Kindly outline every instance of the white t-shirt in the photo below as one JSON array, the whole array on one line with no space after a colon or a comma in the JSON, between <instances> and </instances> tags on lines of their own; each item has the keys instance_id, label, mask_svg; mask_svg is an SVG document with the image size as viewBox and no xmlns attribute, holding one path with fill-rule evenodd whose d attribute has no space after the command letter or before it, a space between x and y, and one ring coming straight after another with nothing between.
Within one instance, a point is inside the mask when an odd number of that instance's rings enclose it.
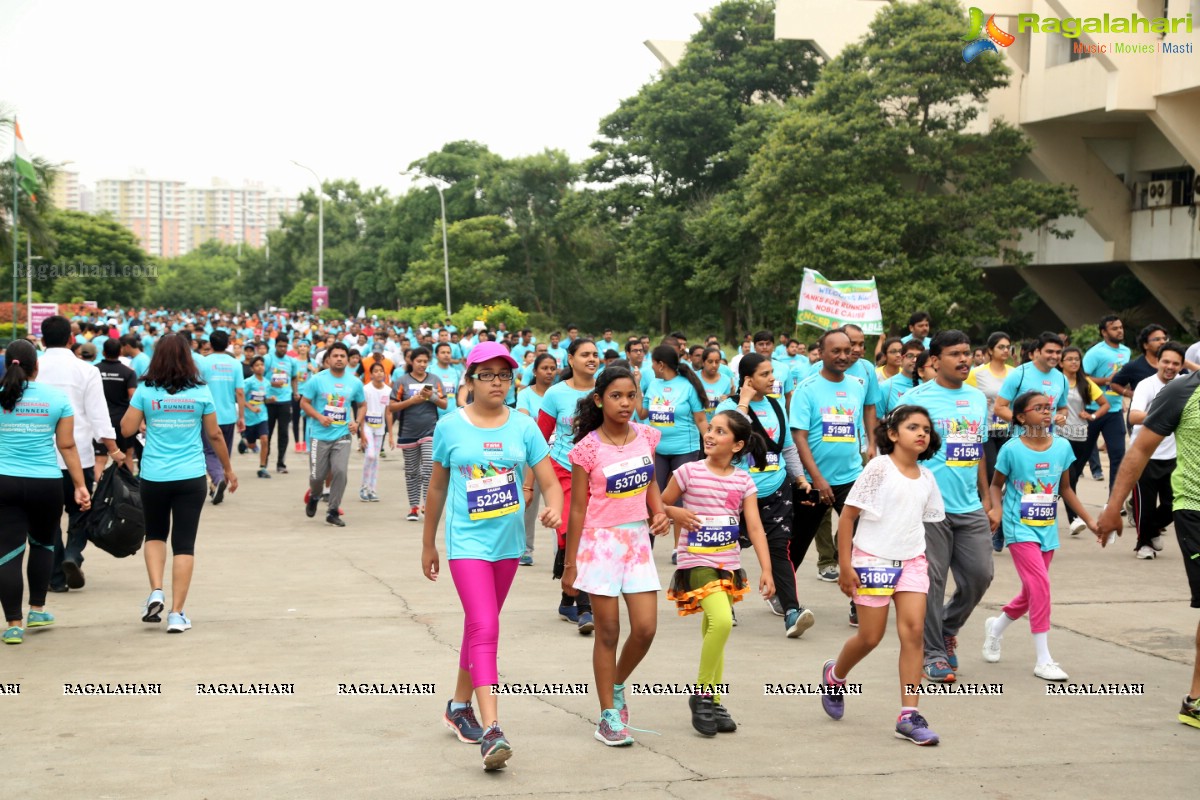
<instances>
[{"instance_id":1,"label":"white t-shirt","mask_svg":"<svg viewBox=\"0 0 1200 800\"><path fill-rule=\"evenodd\" d=\"M902 474L889 456L880 455L870 461L855 482L845 503L861 510L857 530L854 535L854 545L867 553L882 558L901 561L911 559L926 552L924 522L936 522L945 518L943 501L935 479L927 467L919 464L920 476L914 480Z\"/></svg>"},{"instance_id":2,"label":"white t-shirt","mask_svg":"<svg viewBox=\"0 0 1200 800\"><path fill-rule=\"evenodd\" d=\"M1188 348L1185 355L1185 359L1194 363L1200 362L1200 342L1196 342Z\"/></svg>"},{"instance_id":3,"label":"white t-shirt","mask_svg":"<svg viewBox=\"0 0 1200 800\"><path fill-rule=\"evenodd\" d=\"M363 387L366 408L364 422L368 426L382 431L385 418L384 412L389 402L391 393L391 386L386 383L378 389L372 384L368 383Z\"/></svg>"},{"instance_id":4,"label":"white t-shirt","mask_svg":"<svg viewBox=\"0 0 1200 800\"><path fill-rule=\"evenodd\" d=\"M1157 374L1148 377L1139 382L1135 388L1133 397L1130 403L1130 410L1136 410L1147 411L1153 400L1166 385L1161 380ZM1175 459L1177 454L1175 438L1173 433L1165 437L1157 447L1151 458L1155 460L1166 460ZM1135 441L1144 425L1133 425L1130 432L1130 446Z\"/></svg>"}]
</instances>

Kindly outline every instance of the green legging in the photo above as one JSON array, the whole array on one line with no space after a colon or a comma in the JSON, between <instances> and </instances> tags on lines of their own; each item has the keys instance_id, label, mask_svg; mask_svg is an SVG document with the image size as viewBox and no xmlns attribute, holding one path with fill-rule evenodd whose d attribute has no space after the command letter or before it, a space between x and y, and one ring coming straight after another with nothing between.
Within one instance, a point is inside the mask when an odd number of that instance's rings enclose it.
<instances>
[{"instance_id":1,"label":"green legging","mask_svg":"<svg viewBox=\"0 0 1200 800\"><path fill-rule=\"evenodd\" d=\"M723 591L713 593L699 602L703 610L702 631L703 639L697 684L717 686L723 680L724 652L732 627L732 603L729 595ZM719 579L718 570L706 567L691 568L689 576L690 587L694 590ZM719 694L714 694L714 702L719 703L721 698Z\"/></svg>"}]
</instances>

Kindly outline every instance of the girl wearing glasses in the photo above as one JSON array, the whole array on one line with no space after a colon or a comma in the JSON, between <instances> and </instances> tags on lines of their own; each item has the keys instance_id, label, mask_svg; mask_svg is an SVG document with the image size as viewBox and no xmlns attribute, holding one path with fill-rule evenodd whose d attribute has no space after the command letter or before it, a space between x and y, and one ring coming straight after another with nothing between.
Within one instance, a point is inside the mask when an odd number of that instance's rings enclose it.
<instances>
[{"instance_id":1,"label":"girl wearing glasses","mask_svg":"<svg viewBox=\"0 0 1200 800\"><path fill-rule=\"evenodd\" d=\"M472 348L467 357L465 378L473 401L441 420L432 433L434 465L429 488L423 535L422 570L427 579L436 582L440 568L435 534L444 509L446 550L450 572L465 613L464 629L456 688L442 719L463 743L480 743L485 770L502 769L513 751L498 723L497 700L490 687L498 682L497 654L500 612L525 548L522 486L526 469L532 469L546 503L539 519L546 528L558 527L562 514L563 495L553 472L546 443L532 419L505 406L517 364L503 345L487 341ZM472 693L478 701L482 726L471 707Z\"/></svg>"},{"instance_id":2,"label":"girl wearing glasses","mask_svg":"<svg viewBox=\"0 0 1200 800\"><path fill-rule=\"evenodd\" d=\"M1071 488L1069 472L1075 456L1068 440L1053 435L1050 429L1056 409L1054 401L1048 396L1031 390L1015 398L1012 406L1014 435L1000 451L990 489L993 507L1003 507L1004 537L1022 585L1020 593L1004 606L1001 615L985 620L984 660L993 663L1000 661L1002 638L1007 627L1028 612L1036 651L1035 676L1048 681L1066 681L1069 675L1052 659L1048 646L1048 633L1050 626L1050 586L1048 570L1054 552L1059 546L1057 510L1059 497L1095 532L1097 526Z\"/></svg>"}]
</instances>

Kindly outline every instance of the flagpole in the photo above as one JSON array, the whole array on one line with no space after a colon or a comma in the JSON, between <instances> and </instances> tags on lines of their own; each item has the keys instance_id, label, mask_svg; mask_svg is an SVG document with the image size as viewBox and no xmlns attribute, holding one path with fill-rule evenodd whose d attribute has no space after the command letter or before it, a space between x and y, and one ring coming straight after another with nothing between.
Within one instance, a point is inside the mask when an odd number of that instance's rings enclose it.
<instances>
[{"instance_id":1,"label":"flagpole","mask_svg":"<svg viewBox=\"0 0 1200 800\"><path fill-rule=\"evenodd\" d=\"M18 297L18 263L19 253L17 237L19 219L17 154L17 137L16 120L14 117L13 138L13 184L12 188L13 208L13 223L11 232L13 249L13 294L12 317L12 339L16 340L16 309Z\"/></svg>"}]
</instances>

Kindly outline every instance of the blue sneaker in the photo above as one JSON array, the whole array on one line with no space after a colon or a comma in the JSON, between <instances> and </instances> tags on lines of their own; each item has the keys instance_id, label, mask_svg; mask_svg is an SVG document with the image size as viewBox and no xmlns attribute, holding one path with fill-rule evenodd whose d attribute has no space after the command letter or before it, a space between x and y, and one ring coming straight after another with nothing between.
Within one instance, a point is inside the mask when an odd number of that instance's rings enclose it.
<instances>
[{"instance_id":1,"label":"blue sneaker","mask_svg":"<svg viewBox=\"0 0 1200 800\"><path fill-rule=\"evenodd\" d=\"M519 566L533 566L534 564L532 556L533 555L527 554L520 556L519 562Z\"/></svg>"},{"instance_id":2,"label":"blue sneaker","mask_svg":"<svg viewBox=\"0 0 1200 800\"><path fill-rule=\"evenodd\" d=\"M844 714L844 694L821 694L821 700L823 709L828 716L835 720L841 720ZM831 659L826 661L822 669L821 686L825 688L832 687L844 687L844 682L840 684L834 682L831 676L832 671L835 665L835 660Z\"/></svg>"},{"instance_id":3,"label":"blue sneaker","mask_svg":"<svg viewBox=\"0 0 1200 800\"><path fill-rule=\"evenodd\" d=\"M31 628L48 626L55 623L55 617L48 612L42 611L36 611L30 610L27 616L27 627Z\"/></svg>"},{"instance_id":4,"label":"blue sneaker","mask_svg":"<svg viewBox=\"0 0 1200 800\"><path fill-rule=\"evenodd\" d=\"M602 712L601 719L593 736L607 746L625 746L634 744L634 738L628 733L627 726L621 721L619 713L616 709L606 709Z\"/></svg>"},{"instance_id":5,"label":"blue sneaker","mask_svg":"<svg viewBox=\"0 0 1200 800\"><path fill-rule=\"evenodd\" d=\"M148 623L157 623L161 622L161 613L165 607L165 600L163 591L160 588L152 591L145 603L142 621Z\"/></svg>"},{"instance_id":6,"label":"blue sneaker","mask_svg":"<svg viewBox=\"0 0 1200 800\"><path fill-rule=\"evenodd\" d=\"M581 635L587 635L592 633L594 629L593 613L589 610L578 613L578 630Z\"/></svg>"},{"instance_id":7,"label":"blue sneaker","mask_svg":"<svg viewBox=\"0 0 1200 800\"><path fill-rule=\"evenodd\" d=\"M998 530L991 534L993 551L1000 552L1004 549L1004 535L1002 531Z\"/></svg>"},{"instance_id":8,"label":"blue sneaker","mask_svg":"<svg viewBox=\"0 0 1200 800\"><path fill-rule=\"evenodd\" d=\"M815 617L810 610L803 608L789 609L785 615L785 625L787 638L799 638L807 629L811 628L815 621Z\"/></svg>"},{"instance_id":9,"label":"blue sneaker","mask_svg":"<svg viewBox=\"0 0 1200 800\"><path fill-rule=\"evenodd\" d=\"M906 739L918 745L936 745L939 741L938 735L929 729L927 721L918 713L914 711L899 718L896 725L895 734L897 738Z\"/></svg>"},{"instance_id":10,"label":"blue sneaker","mask_svg":"<svg viewBox=\"0 0 1200 800\"><path fill-rule=\"evenodd\" d=\"M944 635L943 640L947 656L947 663L951 669L956 671L959 667L956 652L957 640L956 636Z\"/></svg>"},{"instance_id":11,"label":"blue sneaker","mask_svg":"<svg viewBox=\"0 0 1200 800\"><path fill-rule=\"evenodd\" d=\"M480 742L485 771L492 771L502 769L506 766L506 762L512 756L512 750L498 724L493 724L484 732Z\"/></svg>"},{"instance_id":12,"label":"blue sneaker","mask_svg":"<svg viewBox=\"0 0 1200 800\"><path fill-rule=\"evenodd\" d=\"M579 622L579 616L577 607L560 605L558 609L558 613L561 620L576 624Z\"/></svg>"},{"instance_id":13,"label":"blue sneaker","mask_svg":"<svg viewBox=\"0 0 1200 800\"><path fill-rule=\"evenodd\" d=\"M16 645L23 643L23 636L24 632L22 628L15 626L9 628L3 633L2 640L5 644Z\"/></svg>"},{"instance_id":14,"label":"blue sneaker","mask_svg":"<svg viewBox=\"0 0 1200 800\"><path fill-rule=\"evenodd\" d=\"M464 708L456 710L451 709L452 701L448 701L443 717L443 721L447 728L453 731L460 741L464 743L479 743L483 737L484 732L478 721L470 704Z\"/></svg>"},{"instance_id":15,"label":"blue sneaker","mask_svg":"<svg viewBox=\"0 0 1200 800\"><path fill-rule=\"evenodd\" d=\"M168 615L168 624L167 633L181 633L189 630L192 626L190 620L184 614L172 611Z\"/></svg>"},{"instance_id":16,"label":"blue sneaker","mask_svg":"<svg viewBox=\"0 0 1200 800\"><path fill-rule=\"evenodd\" d=\"M926 664L923 669L924 677L931 682L940 683L953 683L956 679L955 672L946 661L938 661L931 664Z\"/></svg>"}]
</instances>

